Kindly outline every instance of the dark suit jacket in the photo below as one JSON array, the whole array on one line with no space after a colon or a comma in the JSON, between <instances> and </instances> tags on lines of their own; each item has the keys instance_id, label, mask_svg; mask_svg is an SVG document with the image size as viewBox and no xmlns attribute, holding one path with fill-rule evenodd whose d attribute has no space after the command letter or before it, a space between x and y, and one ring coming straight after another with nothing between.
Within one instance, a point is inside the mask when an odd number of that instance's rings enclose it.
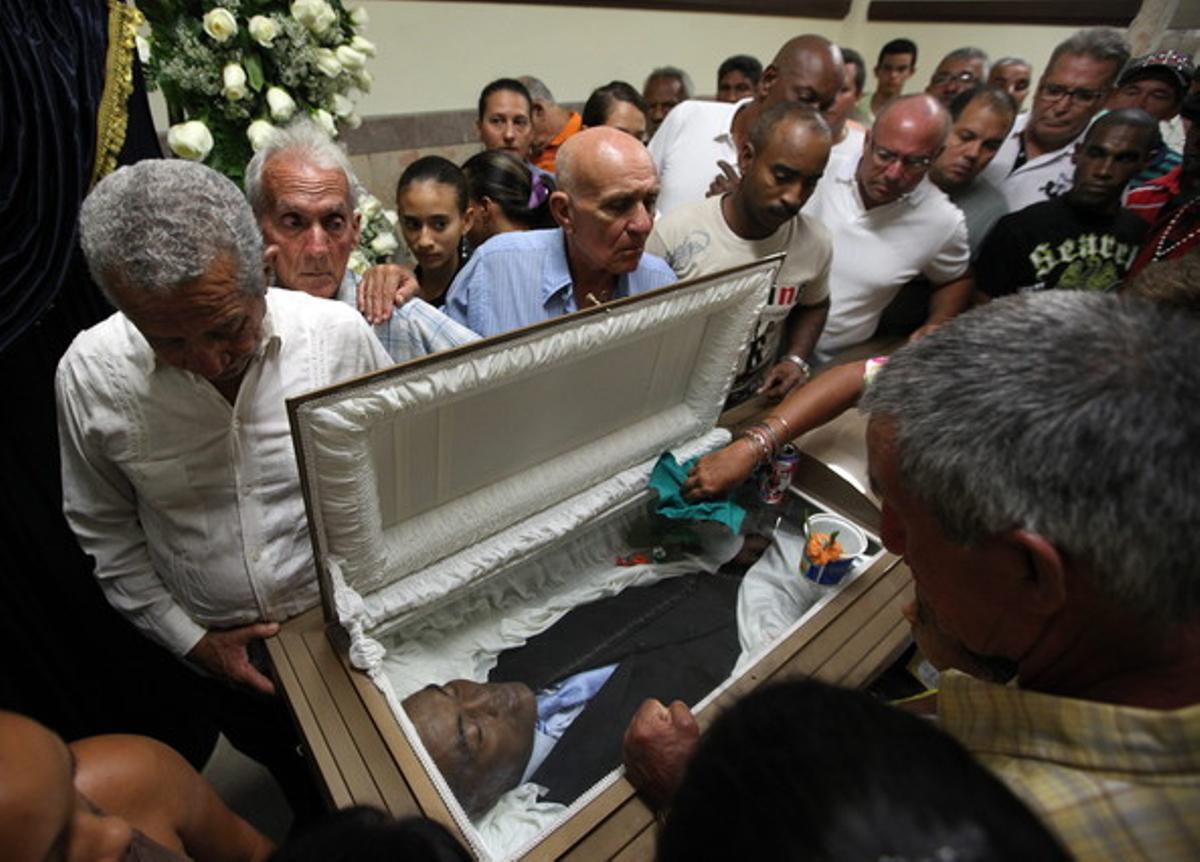
<instances>
[{"instance_id":1,"label":"dark suit jacket","mask_svg":"<svg viewBox=\"0 0 1200 862\"><path fill-rule=\"evenodd\" d=\"M728 677L739 653L736 618L736 601L740 578L718 574L695 573L665 580L649 586L629 588L617 595L575 609L523 646L502 653L488 680L494 682L522 681L536 692L574 673L617 662L618 668L570 726L531 779L549 788L548 800L568 804L621 762L621 738L630 720L644 699L654 697L668 704L677 698L692 706Z\"/></svg>"}]
</instances>

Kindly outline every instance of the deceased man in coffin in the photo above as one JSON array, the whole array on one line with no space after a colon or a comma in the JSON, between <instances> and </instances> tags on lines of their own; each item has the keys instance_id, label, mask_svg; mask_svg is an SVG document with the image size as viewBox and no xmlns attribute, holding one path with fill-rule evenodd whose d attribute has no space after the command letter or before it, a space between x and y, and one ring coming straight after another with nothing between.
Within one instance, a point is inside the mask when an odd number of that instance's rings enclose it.
<instances>
[{"instance_id":1,"label":"deceased man in coffin","mask_svg":"<svg viewBox=\"0 0 1200 862\"><path fill-rule=\"evenodd\" d=\"M502 652L485 685L461 679L427 687L406 698L402 703L424 744L464 809L473 817L488 811L504 792L527 780L548 788L543 800L568 804L620 763L622 733L644 698L697 703L729 676L740 653L735 610L740 578L720 573L694 573L640 586L577 608L522 646Z\"/></svg>"}]
</instances>

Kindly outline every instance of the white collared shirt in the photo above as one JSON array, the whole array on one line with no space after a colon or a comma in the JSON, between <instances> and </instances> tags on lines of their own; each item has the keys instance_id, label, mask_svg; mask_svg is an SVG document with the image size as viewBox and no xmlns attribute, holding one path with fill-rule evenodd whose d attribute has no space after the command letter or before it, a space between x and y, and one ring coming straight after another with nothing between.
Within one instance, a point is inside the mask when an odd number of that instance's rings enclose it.
<instances>
[{"instance_id":1,"label":"white collared shirt","mask_svg":"<svg viewBox=\"0 0 1200 862\"><path fill-rule=\"evenodd\" d=\"M867 209L862 202L856 177L858 160L844 160L829 169L801 212L827 227L833 242L833 256L829 279L831 307L817 349L819 359L826 360L832 354L871 338L878 324L880 315L902 286L921 274L937 286L961 277L969 265L969 250L964 215L928 178L923 179L913 191L888 204Z\"/></svg>"},{"instance_id":2,"label":"white collared shirt","mask_svg":"<svg viewBox=\"0 0 1200 862\"><path fill-rule=\"evenodd\" d=\"M1021 136L1031 115L1027 112L1018 115L1011 132L992 161L979 176L999 189L1005 197L1009 212L1016 212L1026 207L1064 194L1073 185L1074 165L1071 156L1082 134L1062 148L1030 159L1018 169L1013 168L1021 148Z\"/></svg>"},{"instance_id":3,"label":"white collared shirt","mask_svg":"<svg viewBox=\"0 0 1200 862\"><path fill-rule=\"evenodd\" d=\"M231 627L263 620L283 620L311 607L319 599L315 570L285 404L287 398L392 364L360 314L344 305L293 291L272 289L267 292L262 343L248 367L232 406L207 379L159 361L142 335L121 312L78 335L59 363L56 379L65 514L84 551L96 559L95 573L109 602L151 638L184 656L211 627Z\"/></svg>"}]
</instances>

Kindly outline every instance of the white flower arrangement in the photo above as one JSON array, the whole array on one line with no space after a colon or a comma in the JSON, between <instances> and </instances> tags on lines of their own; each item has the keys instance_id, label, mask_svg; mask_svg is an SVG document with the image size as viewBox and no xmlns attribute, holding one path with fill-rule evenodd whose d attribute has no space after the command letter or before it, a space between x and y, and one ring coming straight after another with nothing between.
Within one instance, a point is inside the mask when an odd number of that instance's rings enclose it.
<instances>
[{"instance_id":1,"label":"white flower arrangement","mask_svg":"<svg viewBox=\"0 0 1200 862\"><path fill-rule=\"evenodd\" d=\"M377 47L359 33L369 20L362 6L348 10L341 0L140 0L138 5L150 25L149 35L137 43L150 87L162 90L169 113L168 146L175 155L204 162L241 184L247 162L276 124L283 124L296 115L309 115L332 137L362 122L354 110L354 96L368 91L374 79L365 67ZM396 239L386 221L368 238L365 219L360 255L375 263L391 256L371 248L384 229Z\"/></svg>"},{"instance_id":2,"label":"white flower arrangement","mask_svg":"<svg viewBox=\"0 0 1200 862\"><path fill-rule=\"evenodd\" d=\"M378 199L359 186L357 190L357 204L356 211L361 220L359 248L352 254L349 266L355 273L360 275L373 263L389 260L399 248L399 240L396 233L398 217L394 210L386 210ZM356 262L366 262L361 269L356 268Z\"/></svg>"}]
</instances>

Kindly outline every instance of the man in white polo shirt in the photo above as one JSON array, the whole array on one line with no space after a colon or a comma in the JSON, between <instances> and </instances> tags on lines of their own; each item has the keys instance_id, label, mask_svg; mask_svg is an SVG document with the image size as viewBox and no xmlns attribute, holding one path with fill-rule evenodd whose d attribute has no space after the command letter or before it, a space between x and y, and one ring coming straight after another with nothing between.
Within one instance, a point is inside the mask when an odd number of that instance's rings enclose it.
<instances>
[{"instance_id":1,"label":"man in white polo shirt","mask_svg":"<svg viewBox=\"0 0 1200 862\"><path fill-rule=\"evenodd\" d=\"M861 159L838 164L805 206L804 213L827 227L833 238L834 255L830 278L831 309L816 349L821 360L872 337L882 312L903 285L922 274L934 285L926 327L936 326L966 308L971 294L967 233L963 214L925 175L943 149L951 122L945 109L932 97L922 94L895 99L882 110L867 137Z\"/></svg>"},{"instance_id":2,"label":"man in white polo shirt","mask_svg":"<svg viewBox=\"0 0 1200 862\"><path fill-rule=\"evenodd\" d=\"M649 252L663 257L681 279L697 277L784 251L787 255L732 388L727 407L742 401L757 392L777 400L808 380L808 361L828 313L828 279L832 250L829 234L818 222L799 213L823 173L831 148L831 132L823 120L811 107L787 101L769 108L759 119L739 155L740 183L728 194L688 204L658 221L646 245Z\"/></svg>"},{"instance_id":3,"label":"man in white polo shirt","mask_svg":"<svg viewBox=\"0 0 1200 862\"><path fill-rule=\"evenodd\" d=\"M730 130L739 104L690 100L675 107L662 123L648 146L663 186L657 204L659 212L663 215L684 204L704 199L714 178L722 174L721 161L728 166L736 165L738 150ZM842 58L838 47L822 36L802 35L787 41L764 72L759 84L760 97L746 109L756 114L782 101L799 101L824 112L831 106L843 80ZM748 127L752 127L757 116L744 117Z\"/></svg>"},{"instance_id":4,"label":"man in white polo shirt","mask_svg":"<svg viewBox=\"0 0 1200 862\"><path fill-rule=\"evenodd\" d=\"M984 179L1002 191L1012 212L1066 193L1072 186L1074 170L1071 154L1091 120L1103 106L1130 54L1128 44L1116 30L1098 27L1078 31L1055 48L1034 94L1031 111L1019 115L1005 143L983 175Z\"/></svg>"}]
</instances>

